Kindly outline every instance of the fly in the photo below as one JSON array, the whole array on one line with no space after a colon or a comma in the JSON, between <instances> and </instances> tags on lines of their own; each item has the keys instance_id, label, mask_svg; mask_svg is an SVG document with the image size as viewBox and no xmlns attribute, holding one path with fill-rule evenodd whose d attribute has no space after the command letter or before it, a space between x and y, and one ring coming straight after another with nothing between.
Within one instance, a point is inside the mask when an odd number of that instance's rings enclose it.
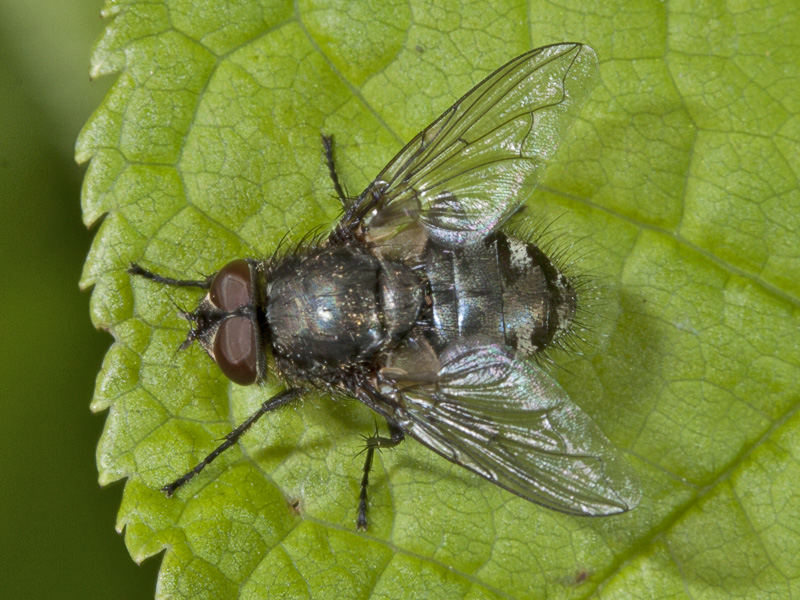
<instances>
[{"instance_id":1,"label":"fly","mask_svg":"<svg viewBox=\"0 0 800 600\"><path fill-rule=\"evenodd\" d=\"M391 448L411 437L447 459L532 502L567 514L599 516L620 513L637 506L641 492L635 473L597 426L571 401L560 385L531 359L568 335L579 299L573 285L537 245L504 232L503 226L539 182L547 161L593 86L598 63L593 49L581 44L565 43L535 49L512 60L488 76L409 142L357 198L346 197L334 167L331 137L322 138L333 186L342 202L344 214L326 239L275 259L235 259L204 280L184 280L161 276L132 263L129 272L166 285L204 289L206 294L194 311L181 313L192 325L182 349L197 341L231 381L242 386L266 381L268 353L287 389L270 398L194 468L161 489L168 497L187 484L266 414L299 398L309 389L323 387L338 395L354 396L386 420L390 436L368 436L356 520L358 529L366 529L369 479L375 449Z\"/></svg>"}]
</instances>

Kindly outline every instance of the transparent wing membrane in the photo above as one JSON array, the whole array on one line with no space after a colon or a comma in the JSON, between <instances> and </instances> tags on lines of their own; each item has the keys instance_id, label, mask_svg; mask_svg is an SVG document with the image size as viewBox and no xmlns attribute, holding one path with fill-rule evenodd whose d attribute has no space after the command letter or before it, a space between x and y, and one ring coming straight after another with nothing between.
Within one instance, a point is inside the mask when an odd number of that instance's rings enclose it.
<instances>
[{"instance_id":1,"label":"transparent wing membrane","mask_svg":"<svg viewBox=\"0 0 800 600\"><path fill-rule=\"evenodd\" d=\"M441 356L437 383L409 386L403 390L405 429L408 434L448 459L525 498L552 509L578 515L609 515L630 510L638 504L641 493L636 475L623 457L587 415L571 402L563 389L546 373L532 364L516 359L504 348L474 339L455 342Z\"/></svg>"},{"instance_id":2,"label":"transparent wing membrane","mask_svg":"<svg viewBox=\"0 0 800 600\"><path fill-rule=\"evenodd\" d=\"M394 158L360 197L366 214L378 205L375 217L363 219L372 229L396 226L402 222L417 221L424 227L429 237L445 247L481 241L517 209L539 182L548 159L554 154L565 131L574 118L594 84L598 61L593 50L582 44L559 44L538 49L517 57L486 78L419 134Z\"/></svg>"}]
</instances>

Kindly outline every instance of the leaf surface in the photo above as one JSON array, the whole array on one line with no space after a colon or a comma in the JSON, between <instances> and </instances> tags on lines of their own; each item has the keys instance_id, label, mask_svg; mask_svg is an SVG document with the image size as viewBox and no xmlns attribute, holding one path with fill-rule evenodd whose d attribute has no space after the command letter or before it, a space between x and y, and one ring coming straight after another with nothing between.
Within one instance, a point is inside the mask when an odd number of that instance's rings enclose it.
<instances>
[{"instance_id":1,"label":"leaf surface","mask_svg":"<svg viewBox=\"0 0 800 600\"><path fill-rule=\"evenodd\" d=\"M93 56L93 75L116 74L116 84L80 135L76 157L90 163L82 197L86 224L100 223L81 283L93 287L92 318L116 337L99 376L92 410L109 410L98 456L101 483L128 478L118 522L136 562L165 549L157 593L159 598L379 598L788 597L797 595L800 433L798 378L800 359L800 191L800 48L795 41L800 19L787 0L749 6L703 2L601 4L587 12L580 3L380 3L216 1L145 2L114 0L105 9L112 19ZM379 456L372 479L369 533L356 533L354 523L360 473L359 435L372 432L374 418L363 405L318 396L264 418L241 442L171 500L157 489L194 464L280 385L251 390L228 383L199 348L175 353L187 330L172 304L193 308L199 293L133 281L124 271L131 260L173 277L212 273L233 257L270 255L287 231L292 241L316 227L328 228L340 211L321 155L320 132L335 135L340 176L351 193L358 193L404 143L492 69L530 48L562 41L582 41L594 47L600 59L600 82L526 209L533 223L551 224L547 238L573 272L588 274L602 299L589 303L583 354L561 352L554 375L630 460L642 479L645 495L638 509L616 518L582 519L549 512L503 491L411 442Z\"/></svg>"}]
</instances>

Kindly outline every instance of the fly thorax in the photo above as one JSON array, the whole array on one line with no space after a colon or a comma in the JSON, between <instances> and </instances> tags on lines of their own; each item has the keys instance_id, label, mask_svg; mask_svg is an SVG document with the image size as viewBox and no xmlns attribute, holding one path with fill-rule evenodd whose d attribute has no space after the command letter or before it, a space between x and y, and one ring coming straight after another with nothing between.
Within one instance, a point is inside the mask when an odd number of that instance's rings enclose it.
<instances>
[{"instance_id":1,"label":"fly thorax","mask_svg":"<svg viewBox=\"0 0 800 600\"><path fill-rule=\"evenodd\" d=\"M402 262L380 259L379 287L378 293L383 325L387 337L392 340L397 340L413 328L415 324L424 300L425 287L423 282L417 274Z\"/></svg>"},{"instance_id":2,"label":"fly thorax","mask_svg":"<svg viewBox=\"0 0 800 600\"><path fill-rule=\"evenodd\" d=\"M273 351L278 359L288 359L296 368L323 371L353 364L366 359L380 348L385 339L379 303L380 262L361 248L336 247L316 250L309 254L286 259L275 268L267 285L267 318Z\"/></svg>"}]
</instances>

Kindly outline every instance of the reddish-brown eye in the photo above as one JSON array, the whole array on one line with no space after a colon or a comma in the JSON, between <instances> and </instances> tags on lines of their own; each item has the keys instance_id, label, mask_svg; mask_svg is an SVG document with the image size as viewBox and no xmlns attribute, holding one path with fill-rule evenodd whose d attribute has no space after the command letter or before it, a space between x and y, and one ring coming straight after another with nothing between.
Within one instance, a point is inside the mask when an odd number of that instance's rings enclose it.
<instances>
[{"instance_id":1,"label":"reddish-brown eye","mask_svg":"<svg viewBox=\"0 0 800 600\"><path fill-rule=\"evenodd\" d=\"M250 267L245 259L238 259L227 264L215 275L209 290L209 297L212 303L222 310L231 312L248 304L252 298L252 281Z\"/></svg>"},{"instance_id":2,"label":"reddish-brown eye","mask_svg":"<svg viewBox=\"0 0 800 600\"><path fill-rule=\"evenodd\" d=\"M259 351L254 324L251 318L237 316L228 318L222 322L216 332L214 340L214 357L223 374L238 385L250 385L256 381L258 374L258 355Z\"/></svg>"}]
</instances>

